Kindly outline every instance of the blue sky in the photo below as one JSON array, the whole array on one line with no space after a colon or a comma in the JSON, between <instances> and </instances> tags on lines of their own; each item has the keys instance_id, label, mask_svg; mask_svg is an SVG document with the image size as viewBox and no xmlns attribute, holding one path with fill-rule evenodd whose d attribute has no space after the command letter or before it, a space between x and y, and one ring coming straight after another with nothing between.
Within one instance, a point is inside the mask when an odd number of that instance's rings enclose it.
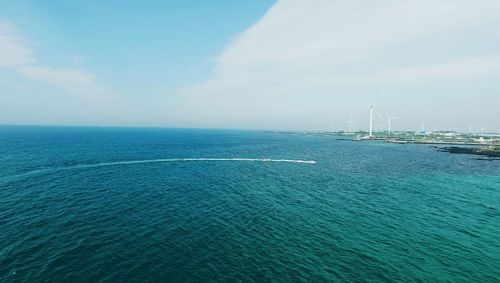
<instances>
[{"instance_id":1,"label":"blue sky","mask_svg":"<svg viewBox=\"0 0 500 283\"><path fill-rule=\"evenodd\" d=\"M391 1L304 0L130 1L0 1L0 124L39 124L235 128L296 129L338 129L347 128L345 121L352 115L358 129L367 128L367 104L375 103L377 125L385 127L386 113L399 118L393 122L394 129L418 129L423 122L430 129L477 130L482 126L491 131L500 131L500 87L498 81L500 70L500 2L493 0L430 1L426 0Z\"/></svg>"},{"instance_id":2,"label":"blue sky","mask_svg":"<svg viewBox=\"0 0 500 283\"><path fill-rule=\"evenodd\" d=\"M0 18L15 24L34 46L37 58L41 64L86 68L100 75L109 86L120 91L160 92L171 91L184 84L195 83L208 75L212 67L212 58L243 30L258 20L273 2L264 0L254 1L193 1L146 1L142 3L130 1L15 1L1 0ZM134 84L122 82L134 80Z\"/></svg>"}]
</instances>

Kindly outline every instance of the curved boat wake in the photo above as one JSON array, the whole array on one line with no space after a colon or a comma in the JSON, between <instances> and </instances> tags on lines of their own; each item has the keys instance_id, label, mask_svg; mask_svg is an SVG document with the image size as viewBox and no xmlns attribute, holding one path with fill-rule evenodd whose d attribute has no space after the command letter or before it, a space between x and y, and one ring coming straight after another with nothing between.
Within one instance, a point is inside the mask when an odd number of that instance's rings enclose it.
<instances>
[{"instance_id":1,"label":"curved boat wake","mask_svg":"<svg viewBox=\"0 0 500 283\"><path fill-rule=\"evenodd\" d=\"M204 161L235 161L246 162L244 161L253 162L274 162L293 163L297 163L314 164L317 162L313 160L302 160L280 159L256 158L170 158L168 159L161 159L143 160L125 161L109 162L93 164L89 164L70 166L73 168L88 168L105 166L122 165L136 164L149 163L174 162ZM70 167L64 167L65 169L69 169Z\"/></svg>"},{"instance_id":2,"label":"curved boat wake","mask_svg":"<svg viewBox=\"0 0 500 283\"><path fill-rule=\"evenodd\" d=\"M316 164L316 161L312 160L277 159L263 158L169 158L165 159L134 160L126 161L107 162L91 164L82 164L67 166L35 170L28 172L9 176L1 177L0 180L13 181L20 178L27 178L32 176L53 173L58 171L100 167L122 165L129 165L149 163L157 163L180 162L212 161L229 162L229 161L242 162L264 162L287 163Z\"/></svg>"}]
</instances>

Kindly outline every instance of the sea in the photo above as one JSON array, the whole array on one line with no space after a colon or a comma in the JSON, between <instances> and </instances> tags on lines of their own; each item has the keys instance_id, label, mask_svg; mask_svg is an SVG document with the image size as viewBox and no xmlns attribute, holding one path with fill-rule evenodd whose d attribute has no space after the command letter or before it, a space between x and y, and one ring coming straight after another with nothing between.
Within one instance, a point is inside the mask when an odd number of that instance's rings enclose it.
<instances>
[{"instance_id":1,"label":"sea","mask_svg":"<svg viewBox=\"0 0 500 283\"><path fill-rule=\"evenodd\" d=\"M340 136L239 130L67 127L0 126L0 282L395 282L500 282L500 161L443 152L434 146L411 144L390 144L379 141L355 142Z\"/></svg>"}]
</instances>

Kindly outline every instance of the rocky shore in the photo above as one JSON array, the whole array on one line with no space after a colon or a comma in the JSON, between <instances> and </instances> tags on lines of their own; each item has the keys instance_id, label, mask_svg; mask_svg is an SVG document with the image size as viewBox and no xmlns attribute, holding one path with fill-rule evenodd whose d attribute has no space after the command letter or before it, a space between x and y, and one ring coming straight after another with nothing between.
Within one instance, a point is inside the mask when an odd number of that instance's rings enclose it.
<instances>
[{"instance_id":1,"label":"rocky shore","mask_svg":"<svg viewBox=\"0 0 500 283\"><path fill-rule=\"evenodd\" d=\"M488 148L482 147L459 147L454 146L450 147L445 147L440 149L440 151L447 152L455 154L470 154L493 158L500 158L500 147L486 147Z\"/></svg>"}]
</instances>

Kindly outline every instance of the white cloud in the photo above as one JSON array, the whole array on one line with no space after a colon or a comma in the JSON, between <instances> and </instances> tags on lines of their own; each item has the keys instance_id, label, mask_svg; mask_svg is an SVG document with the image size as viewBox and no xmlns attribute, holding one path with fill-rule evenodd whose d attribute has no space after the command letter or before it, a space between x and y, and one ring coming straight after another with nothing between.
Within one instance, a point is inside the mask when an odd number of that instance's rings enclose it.
<instances>
[{"instance_id":1,"label":"white cloud","mask_svg":"<svg viewBox=\"0 0 500 283\"><path fill-rule=\"evenodd\" d=\"M342 1L320 0L307 1L295 0L284 0L277 3L264 18L240 36L218 57L215 73L216 78L233 75L235 71L265 71L280 68L324 68L337 64L359 62L377 55L376 53L394 43L412 40L423 34L445 32L466 25L486 20L492 16L498 17L495 12L500 6L500 2L460 1ZM496 8L491 6L496 3Z\"/></svg>"},{"instance_id":2,"label":"white cloud","mask_svg":"<svg viewBox=\"0 0 500 283\"><path fill-rule=\"evenodd\" d=\"M0 80L0 87L2 87L5 89L9 89L14 90L18 92L26 91L27 89L26 87L21 84L15 83L10 81L3 78L1 79Z\"/></svg>"},{"instance_id":3,"label":"white cloud","mask_svg":"<svg viewBox=\"0 0 500 283\"><path fill-rule=\"evenodd\" d=\"M15 71L26 78L35 81L48 84L59 87L71 92L98 94L106 92L104 88L98 84L96 75L83 70L64 68L56 68L49 66L39 65L33 51L30 47L27 39L23 37L19 29L13 24L7 21L0 22L0 67L10 69Z\"/></svg>"},{"instance_id":4,"label":"white cloud","mask_svg":"<svg viewBox=\"0 0 500 283\"><path fill-rule=\"evenodd\" d=\"M32 51L28 48L25 40L19 35L18 30L12 23L4 21L5 22L0 22L0 67L8 67L13 68L21 66L34 64L36 60L33 58Z\"/></svg>"},{"instance_id":5,"label":"white cloud","mask_svg":"<svg viewBox=\"0 0 500 283\"><path fill-rule=\"evenodd\" d=\"M90 59L90 56L80 55L74 55L69 59L74 63L79 63L87 60Z\"/></svg>"},{"instance_id":6,"label":"white cloud","mask_svg":"<svg viewBox=\"0 0 500 283\"><path fill-rule=\"evenodd\" d=\"M94 74L75 69L58 68L35 66L23 66L16 69L19 73L32 80L53 85L73 92L86 93L101 94L106 92L106 90L96 82L96 77Z\"/></svg>"},{"instance_id":7,"label":"white cloud","mask_svg":"<svg viewBox=\"0 0 500 283\"><path fill-rule=\"evenodd\" d=\"M380 82L396 84L421 83L426 83L443 80L451 80L476 78L487 75L500 74L500 55L494 56L460 58L452 61L442 63L398 68L388 70L380 74L376 74L371 77L364 77L365 81L373 83Z\"/></svg>"},{"instance_id":8,"label":"white cloud","mask_svg":"<svg viewBox=\"0 0 500 283\"><path fill-rule=\"evenodd\" d=\"M358 92L386 85L398 85L401 91L408 94L415 85L448 84L451 89L467 82L500 73L500 52L491 45L500 43L496 30L500 23L500 2L495 0L462 0L458 1L430 0L388 1L316 0L279 0L261 20L237 37L217 58L212 77L207 81L184 90L189 111L196 112L203 119L232 126L252 119L261 127L267 127L261 123L266 120L268 125L289 127L299 116L316 121L325 120L325 114L333 112L346 112L345 106L356 104L365 105L366 95Z\"/></svg>"}]
</instances>

